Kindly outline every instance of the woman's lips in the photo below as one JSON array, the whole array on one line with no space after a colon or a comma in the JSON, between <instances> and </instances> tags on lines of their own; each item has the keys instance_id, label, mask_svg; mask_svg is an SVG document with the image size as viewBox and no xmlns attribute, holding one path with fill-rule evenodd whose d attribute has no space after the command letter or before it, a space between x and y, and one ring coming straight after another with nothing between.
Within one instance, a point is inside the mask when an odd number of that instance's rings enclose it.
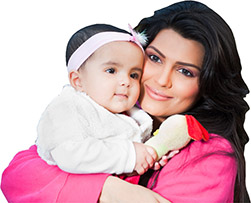
<instances>
[{"instance_id":1,"label":"woman's lips","mask_svg":"<svg viewBox=\"0 0 251 203\"><path fill-rule=\"evenodd\" d=\"M148 95L153 99L159 101L166 101L171 99L173 98L155 89L148 87L150 86L145 85L145 88Z\"/></svg>"}]
</instances>

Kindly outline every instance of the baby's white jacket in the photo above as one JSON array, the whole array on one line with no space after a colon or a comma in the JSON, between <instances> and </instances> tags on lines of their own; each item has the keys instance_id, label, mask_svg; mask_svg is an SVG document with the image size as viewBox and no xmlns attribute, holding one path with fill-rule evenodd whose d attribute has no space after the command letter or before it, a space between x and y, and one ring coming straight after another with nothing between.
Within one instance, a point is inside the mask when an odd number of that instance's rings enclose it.
<instances>
[{"instance_id":1,"label":"baby's white jacket","mask_svg":"<svg viewBox=\"0 0 251 203\"><path fill-rule=\"evenodd\" d=\"M136 154L132 141L137 142L142 142L149 138L152 128L152 119L144 111L134 107L128 112L129 116L122 114L114 114L109 111L92 100L89 96L82 92L79 92L69 85L65 85L60 95L55 98L48 106L42 115L37 128L38 134L36 142L38 149L38 155L50 165L58 165L62 170L73 173L114 173L119 174L132 172L134 168L136 160Z\"/></svg>"}]
</instances>

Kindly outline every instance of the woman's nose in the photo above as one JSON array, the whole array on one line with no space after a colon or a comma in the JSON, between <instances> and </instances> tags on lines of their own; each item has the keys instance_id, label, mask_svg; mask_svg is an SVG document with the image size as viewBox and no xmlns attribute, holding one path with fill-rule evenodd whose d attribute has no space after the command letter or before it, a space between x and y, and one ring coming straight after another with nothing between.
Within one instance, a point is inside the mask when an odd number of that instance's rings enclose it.
<instances>
[{"instance_id":1,"label":"woman's nose","mask_svg":"<svg viewBox=\"0 0 251 203\"><path fill-rule=\"evenodd\" d=\"M170 88L172 87L172 73L171 68L166 67L158 74L158 78L156 79L160 86Z\"/></svg>"}]
</instances>

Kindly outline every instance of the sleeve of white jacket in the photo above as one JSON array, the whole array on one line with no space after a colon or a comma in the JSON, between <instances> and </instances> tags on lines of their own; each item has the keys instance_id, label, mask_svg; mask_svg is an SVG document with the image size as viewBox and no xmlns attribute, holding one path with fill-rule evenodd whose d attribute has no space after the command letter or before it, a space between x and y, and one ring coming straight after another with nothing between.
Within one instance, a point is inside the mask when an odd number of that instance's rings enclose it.
<instances>
[{"instance_id":1,"label":"sleeve of white jacket","mask_svg":"<svg viewBox=\"0 0 251 203\"><path fill-rule=\"evenodd\" d=\"M93 115L95 110L87 101L80 106L77 99L72 99L74 95L71 97L67 96L67 97L60 96L53 101L46 109L41 118L38 127L38 138L36 142L38 148L38 152L41 157L50 164L57 164L62 170L73 173L114 173L118 174L132 172L134 168L136 160L136 155L133 143L131 141L113 138L108 141L105 139L101 140L92 136L88 129L91 124L85 115ZM88 106L83 110L82 105Z\"/></svg>"},{"instance_id":2,"label":"sleeve of white jacket","mask_svg":"<svg viewBox=\"0 0 251 203\"><path fill-rule=\"evenodd\" d=\"M91 137L86 137L82 142L69 140L61 144L51 151L51 154L57 164L62 170L73 173L114 173L119 174L132 172L136 161L136 157L134 147L131 141L125 140L115 140L112 142L108 142Z\"/></svg>"}]
</instances>

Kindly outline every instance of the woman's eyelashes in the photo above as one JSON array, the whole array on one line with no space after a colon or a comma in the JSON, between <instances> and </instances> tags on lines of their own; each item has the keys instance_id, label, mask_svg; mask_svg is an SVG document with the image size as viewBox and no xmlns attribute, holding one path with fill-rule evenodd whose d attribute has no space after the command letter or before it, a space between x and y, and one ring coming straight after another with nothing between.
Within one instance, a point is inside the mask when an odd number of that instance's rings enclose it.
<instances>
[{"instance_id":1,"label":"woman's eyelashes","mask_svg":"<svg viewBox=\"0 0 251 203\"><path fill-rule=\"evenodd\" d=\"M185 76L190 77L194 77L195 76L193 72L188 70L189 69L183 68L179 68L178 71L179 72Z\"/></svg>"},{"instance_id":2,"label":"woman's eyelashes","mask_svg":"<svg viewBox=\"0 0 251 203\"><path fill-rule=\"evenodd\" d=\"M147 54L147 56L151 61L155 63L159 63L162 64L162 61L161 60L157 55L153 54Z\"/></svg>"},{"instance_id":3,"label":"woman's eyelashes","mask_svg":"<svg viewBox=\"0 0 251 203\"><path fill-rule=\"evenodd\" d=\"M195 77L196 75L195 73L187 68L183 67L179 67L178 69L177 67L177 71L187 77ZM155 54L150 53L146 53L148 58L153 62L156 63L161 64L165 63L161 60L161 57L160 57Z\"/></svg>"}]
</instances>

